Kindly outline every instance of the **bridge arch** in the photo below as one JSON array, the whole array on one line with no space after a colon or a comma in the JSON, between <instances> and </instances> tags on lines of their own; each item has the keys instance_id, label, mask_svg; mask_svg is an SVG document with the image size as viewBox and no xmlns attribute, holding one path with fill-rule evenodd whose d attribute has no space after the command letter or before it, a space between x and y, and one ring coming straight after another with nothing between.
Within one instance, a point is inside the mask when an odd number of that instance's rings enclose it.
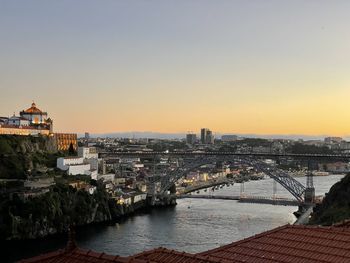
<instances>
[{"instance_id":1,"label":"bridge arch","mask_svg":"<svg viewBox=\"0 0 350 263\"><path fill-rule=\"evenodd\" d=\"M237 159L242 163L247 165L252 166L257 170L262 172L277 182L296 198L300 203L304 202L304 194L306 189L305 186L291 176L286 172L273 166L268 164L261 160L250 158L246 158L242 159ZM164 193L178 180L184 176L189 172L194 169L198 168L206 164L211 163L216 160L225 161L232 161L232 158L228 159L227 158L221 159L206 158L198 157L200 158L193 159L189 162L185 163L183 167L179 167L179 168L166 174L161 180L161 189L160 194Z\"/></svg>"}]
</instances>

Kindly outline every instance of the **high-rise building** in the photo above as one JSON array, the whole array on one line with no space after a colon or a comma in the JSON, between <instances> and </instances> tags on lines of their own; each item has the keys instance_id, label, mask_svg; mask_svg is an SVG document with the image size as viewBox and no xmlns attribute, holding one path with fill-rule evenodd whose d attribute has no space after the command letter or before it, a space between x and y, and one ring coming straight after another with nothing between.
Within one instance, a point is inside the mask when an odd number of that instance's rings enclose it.
<instances>
[{"instance_id":1,"label":"high-rise building","mask_svg":"<svg viewBox=\"0 0 350 263\"><path fill-rule=\"evenodd\" d=\"M201 143L204 144L206 143L206 134L208 130L207 128L202 128L201 131Z\"/></svg>"},{"instance_id":2,"label":"high-rise building","mask_svg":"<svg viewBox=\"0 0 350 263\"><path fill-rule=\"evenodd\" d=\"M211 130L210 130L206 128L202 128L201 131L201 143L204 144L213 144L214 142L214 137Z\"/></svg>"},{"instance_id":3,"label":"high-rise building","mask_svg":"<svg viewBox=\"0 0 350 263\"><path fill-rule=\"evenodd\" d=\"M196 134L192 133L190 133L186 135L186 142L189 144L195 144L197 139L197 138Z\"/></svg>"},{"instance_id":4,"label":"high-rise building","mask_svg":"<svg viewBox=\"0 0 350 263\"><path fill-rule=\"evenodd\" d=\"M213 135L211 130L208 130L206 134L206 144L214 144L214 135Z\"/></svg>"}]
</instances>

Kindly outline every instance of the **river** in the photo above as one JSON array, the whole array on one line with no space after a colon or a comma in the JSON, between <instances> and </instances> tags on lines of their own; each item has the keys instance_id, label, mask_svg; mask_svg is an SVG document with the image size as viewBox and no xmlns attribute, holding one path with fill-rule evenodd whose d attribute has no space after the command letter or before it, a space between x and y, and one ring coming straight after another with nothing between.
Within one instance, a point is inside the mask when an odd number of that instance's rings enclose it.
<instances>
[{"instance_id":1,"label":"river","mask_svg":"<svg viewBox=\"0 0 350 263\"><path fill-rule=\"evenodd\" d=\"M155 209L147 213L141 213L113 225L105 225L89 226L78 229L76 239L80 247L110 254L127 256L160 246L192 253L200 252L233 242L288 223L293 223L296 219L293 214L297 207L287 206L277 206L261 204L248 204L230 200L186 199L180 199L175 207L163 209ZM8 261L31 256L64 247L66 240L66 235L56 235L56 236L39 240L16 243L6 247ZM265 196L271 196L273 191L273 179L247 182L244 184L245 192L250 195ZM328 175L330 176L314 177L314 184L316 191L316 195L322 195L327 192L332 185L343 177L342 175ZM214 192L215 195L238 195L240 191L240 183L233 186L225 187ZM292 197L285 189L277 185L277 196ZM300 177L296 179L306 185L306 177Z\"/></svg>"}]
</instances>

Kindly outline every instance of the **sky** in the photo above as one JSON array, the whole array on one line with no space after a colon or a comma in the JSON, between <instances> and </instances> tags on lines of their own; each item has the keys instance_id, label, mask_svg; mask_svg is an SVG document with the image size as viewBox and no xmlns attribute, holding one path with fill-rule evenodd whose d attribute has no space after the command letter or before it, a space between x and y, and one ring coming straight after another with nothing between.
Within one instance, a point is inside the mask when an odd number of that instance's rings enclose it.
<instances>
[{"instance_id":1,"label":"sky","mask_svg":"<svg viewBox=\"0 0 350 263\"><path fill-rule=\"evenodd\" d=\"M54 121L54 130L62 132L78 132L103 133L131 131L150 131L168 133L193 131L198 133L201 127L207 127L217 133L248 134L289 134L345 136L350 134L350 112L349 108L350 90L350 1L340 1L229 0L172 0L125 1L111 0L21 0L0 0L0 116L9 116L29 107L34 99L39 108L47 112Z\"/></svg>"}]
</instances>

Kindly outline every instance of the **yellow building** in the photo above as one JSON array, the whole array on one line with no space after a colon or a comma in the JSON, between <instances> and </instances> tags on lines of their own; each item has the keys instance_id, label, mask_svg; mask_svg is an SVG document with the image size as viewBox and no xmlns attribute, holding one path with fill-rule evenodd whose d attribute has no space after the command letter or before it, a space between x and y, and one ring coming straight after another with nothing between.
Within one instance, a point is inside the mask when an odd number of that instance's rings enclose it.
<instances>
[{"instance_id":1,"label":"yellow building","mask_svg":"<svg viewBox=\"0 0 350 263\"><path fill-rule=\"evenodd\" d=\"M2 124L4 125L0 125L0 135L20 135L24 136L35 135L50 135L50 130L48 129L37 128L29 126L18 126L10 125Z\"/></svg>"},{"instance_id":2,"label":"yellow building","mask_svg":"<svg viewBox=\"0 0 350 263\"><path fill-rule=\"evenodd\" d=\"M72 144L75 151L77 150L77 134L69 133L55 133L54 136L56 140L57 149L60 151L67 151L69 148L71 144Z\"/></svg>"}]
</instances>

